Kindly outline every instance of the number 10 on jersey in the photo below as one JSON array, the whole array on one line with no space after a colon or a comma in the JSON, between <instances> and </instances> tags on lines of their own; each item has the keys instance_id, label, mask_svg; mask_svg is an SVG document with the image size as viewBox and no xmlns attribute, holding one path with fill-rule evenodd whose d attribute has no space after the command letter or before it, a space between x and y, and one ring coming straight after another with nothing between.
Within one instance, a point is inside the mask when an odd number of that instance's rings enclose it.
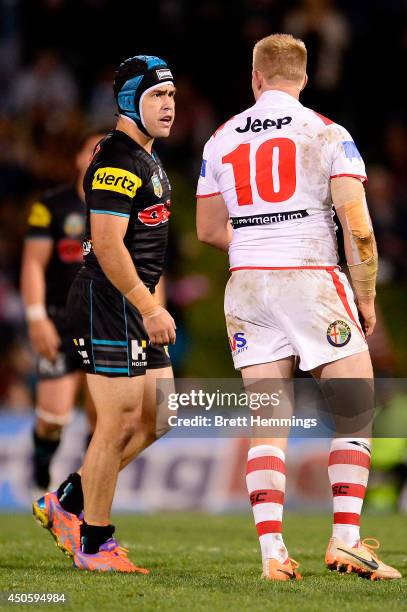
<instances>
[{"instance_id":1,"label":"number 10 on jersey","mask_svg":"<svg viewBox=\"0 0 407 612\"><path fill-rule=\"evenodd\" d=\"M296 187L296 147L294 142L287 138L274 138L261 143L255 154L255 172L254 177L259 197L264 201L271 203L276 203L286 201L294 194ZM251 167L250 154L253 144L246 143L240 145L222 158L222 164L232 164L238 206L253 205L253 188L251 182Z\"/></svg>"}]
</instances>

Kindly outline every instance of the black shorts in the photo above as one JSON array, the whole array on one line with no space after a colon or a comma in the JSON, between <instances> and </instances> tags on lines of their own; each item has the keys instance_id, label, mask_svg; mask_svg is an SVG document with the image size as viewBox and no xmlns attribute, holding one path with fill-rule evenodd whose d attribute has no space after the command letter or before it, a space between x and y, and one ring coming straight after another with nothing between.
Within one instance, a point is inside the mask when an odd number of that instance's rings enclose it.
<instances>
[{"instance_id":1,"label":"black shorts","mask_svg":"<svg viewBox=\"0 0 407 612\"><path fill-rule=\"evenodd\" d=\"M82 368L82 361L72 341L72 331L69 324L69 319L64 309L50 306L48 309L48 315L54 324L61 339L61 344L59 347L56 360L53 362L44 357L40 356L37 361L37 376L39 381L50 380L55 380L63 377Z\"/></svg>"},{"instance_id":2,"label":"black shorts","mask_svg":"<svg viewBox=\"0 0 407 612\"><path fill-rule=\"evenodd\" d=\"M139 312L134 306L130 304L114 286L104 281L84 279L78 276L72 284L67 303L71 326L74 331L73 340L77 350L82 358L83 366L87 373L103 375L112 377L145 375L146 369L164 368L171 365L167 347L151 346Z\"/></svg>"}]
</instances>

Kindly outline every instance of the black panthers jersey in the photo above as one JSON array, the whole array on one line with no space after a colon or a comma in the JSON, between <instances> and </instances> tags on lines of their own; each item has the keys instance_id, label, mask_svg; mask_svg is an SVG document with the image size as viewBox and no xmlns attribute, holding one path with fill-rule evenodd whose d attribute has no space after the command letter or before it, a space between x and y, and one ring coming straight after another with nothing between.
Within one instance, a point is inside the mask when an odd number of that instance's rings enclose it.
<instances>
[{"instance_id":1,"label":"black panthers jersey","mask_svg":"<svg viewBox=\"0 0 407 612\"><path fill-rule=\"evenodd\" d=\"M107 214L127 218L128 225L124 240L141 280L150 288L156 287L162 273L168 236L168 225L171 189L168 178L159 159L155 153L151 155L131 138L122 131L114 130L99 144L84 179L84 186L87 208L86 234L84 245L85 268L81 273L82 277L101 279L106 279L93 250L90 226L90 214Z\"/></svg>"},{"instance_id":2,"label":"black panthers jersey","mask_svg":"<svg viewBox=\"0 0 407 612\"><path fill-rule=\"evenodd\" d=\"M78 195L75 186L62 186L46 192L40 200L33 203L29 215L26 239L50 239L53 243L52 255L46 270L46 302L49 312L53 307L64 308L71 283L81 267L83 263L82 246L85 229L85 204Z\"/></svg>"}]
</instances>

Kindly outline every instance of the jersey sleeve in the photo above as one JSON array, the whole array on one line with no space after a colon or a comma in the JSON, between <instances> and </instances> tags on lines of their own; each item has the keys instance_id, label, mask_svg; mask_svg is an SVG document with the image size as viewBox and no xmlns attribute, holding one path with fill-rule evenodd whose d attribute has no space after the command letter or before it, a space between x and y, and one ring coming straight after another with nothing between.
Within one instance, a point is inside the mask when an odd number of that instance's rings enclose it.
<instances>
[{"instance_id":1,"label":"jersey sleeve","mask_svg":"<svg viewBox=\"0 0 407 612\"><path fill-rule=\"evenodd\" d=\"M45 202L37 201L32 204L27 221L28 226L26 234L26 239L40 238L45 239L53 239L52 228L52 214L51 207Z\"/></svg>"},{"instance_id":2,"label":"jersey sleeve","mask_svg":"<svg viewBox=\"0 0 407 612\"><path fill-rule=\"evenodd\" d=\"M107 214L122 217L130 217L133 200L138 190L143 183L141 169L133 165L130 161L124 162L118 157L111 157L106 160L101 160L97 167L91 171L90 181L88 189L86 193L87 201L91 213L100 214Z\"/></svg>"},{"instance_id":3,"label":"jersey sleeve","mask_svg":"<svg viewBox=\"0 0 407 612\"><path fill-rule=\"evenodd\" d=\"M209 197L219 195L220 191L216 180L213 166L214 164L213 153L211 152L210 141L204 147L202 163L197 188L197 197Z\"/></svg>"},{"instance_id":4,"label":"jersey sleeve","mask_svg":"<svg viewBox=\"0 0 407 612\"><path fill-rule=\"evenodd\" d=\"M336 125L332 131L333 137L331 142L330 161L330 178L348 176L358 178L363 182L367 180L365 165L356 145L348 131L340 126Z\"/></svg>"}]
</instances>

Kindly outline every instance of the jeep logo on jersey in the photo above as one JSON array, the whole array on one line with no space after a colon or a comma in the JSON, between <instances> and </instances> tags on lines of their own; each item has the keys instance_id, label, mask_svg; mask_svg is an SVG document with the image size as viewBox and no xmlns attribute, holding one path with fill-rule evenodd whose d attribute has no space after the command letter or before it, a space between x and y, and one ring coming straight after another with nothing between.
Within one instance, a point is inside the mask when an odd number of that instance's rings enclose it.
<instances>
[{"instance_id":1,"label":"jeep logo on jersey","mask_svg":"<svg viewBox=\"0 0 407 612\"><path fill-rule=\"evenodd\" d=\"M141 178L127 170L117 168L107 167L99 168L95 173L92 183L92 190L105 190L112 191L126 195L132 198L136 195L136 191L142 184Z\"/></svg>"},{"instance_id":2,"label":"jeep logo on jersey","mask_svg":"<svg viewBox=\"0 0 407 612\"><path fill-rule=\"evenodd\" d=\"M155 194L157 198L161 198L163 194L163 189L162 185L158 176L154 173L152 177L151 176L151 181L153 186L154 194Z\"/></svg>"},{"instance_id":3,"label":"jeep logo on jersey","mask_svg":"<svg viewBox=\"0 0 407 612\"><path fill-rule=\"evenodd\" d=\"M170 216L170 212L165 204L158 204L149 207L138 213L138 218L143 224L151 226L155 226L164 223L168 222Z\"/></svg>"},{"instance_id":4,"label":"jeep logo on jersey","mask_svg":"<svg viewBox=\"0 0 407 612\"><path fill-rule=\"evenodd\" d=\"M258 132L272 128L280 129L284 126L290 124L292 120L292 117L288 116L274 120L270 119L261 120L259 119L254 119L252 122L252 118L249 116L246 121L246 125L243 127L238 127L234 129L239 133L244 133L250 130L253 132Z\"/></svg>"}]
</instances>

